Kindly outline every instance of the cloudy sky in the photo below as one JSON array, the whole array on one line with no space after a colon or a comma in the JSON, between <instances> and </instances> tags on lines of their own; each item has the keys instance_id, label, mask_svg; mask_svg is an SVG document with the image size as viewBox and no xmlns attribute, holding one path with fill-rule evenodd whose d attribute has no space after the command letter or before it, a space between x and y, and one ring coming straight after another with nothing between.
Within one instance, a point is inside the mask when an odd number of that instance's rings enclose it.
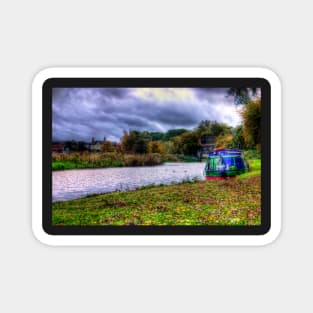
<instances>
[{"instance_id":1,"label":"cloudy sky","mask_svg":"<svg viewBox=\"0 0 313 313\"><path fill-rule=\"evenodd\" d=\"M240 107L234 105L233 97L227 97L227 89L221 88L216 89L210 88L54 88L52 104L53 118L53 141L75 140L90 141L92 137L99 140L105 139L118 142L124 130L157 131L164 132L170 129L179 128L194 129L202 119L223 122L234 127L241 122L239 111Z\"/></svg>"}]
</instances>

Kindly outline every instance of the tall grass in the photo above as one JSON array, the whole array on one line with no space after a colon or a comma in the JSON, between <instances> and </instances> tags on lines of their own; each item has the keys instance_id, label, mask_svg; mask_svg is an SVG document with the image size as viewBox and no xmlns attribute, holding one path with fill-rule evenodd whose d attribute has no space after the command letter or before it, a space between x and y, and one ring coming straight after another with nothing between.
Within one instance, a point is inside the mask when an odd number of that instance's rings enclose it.
<instances>
[{"instance_id":1,"label":"tall grass","mask_svg":"<svg viewBox=\"0 0 313 313\"><path fill-rule=\"evenodd\" d=\"M158 165L163 164L162 155L154 153L152 154L144 154L142 155L138 154L128 155L113 152L107 153L100 153L80 152L75 153L70 153L66 154L52 153L52 170L63 170L67 169L88 168L104 168L111 167L134 166L145 166Z\"/></svg>"}]
</instances>

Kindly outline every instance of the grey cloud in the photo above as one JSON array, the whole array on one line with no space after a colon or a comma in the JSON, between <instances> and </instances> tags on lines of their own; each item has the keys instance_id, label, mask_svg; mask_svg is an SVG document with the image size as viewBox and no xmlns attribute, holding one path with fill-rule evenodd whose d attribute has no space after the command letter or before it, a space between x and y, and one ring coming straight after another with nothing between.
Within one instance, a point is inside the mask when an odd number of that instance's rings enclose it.
<instances>
[{"instance_id":1,"label":"grey cloud","mask_svg":"<svg viewBox=\"0 0 313 313\"><path fill-rule=\"evenodd\" d=\"M233 101L227 96L227 89L217 89L197 88L191 89L194 95L193 100L187 101L176 101L172 99L168 101L164 101L161 99L143 98L139 97L134 94L135 88L55 88L53 91L53 104L52 108L53 116L53 140L80 140L89 141L93 137L101 140L104 136L110 140L118 141L122 135L124 130L132 130L164 131L174 128L183 128L192 129L197 126L200 121L205 119L214 120L231 124L236 124Z\"/></svg>"}]
</instances>

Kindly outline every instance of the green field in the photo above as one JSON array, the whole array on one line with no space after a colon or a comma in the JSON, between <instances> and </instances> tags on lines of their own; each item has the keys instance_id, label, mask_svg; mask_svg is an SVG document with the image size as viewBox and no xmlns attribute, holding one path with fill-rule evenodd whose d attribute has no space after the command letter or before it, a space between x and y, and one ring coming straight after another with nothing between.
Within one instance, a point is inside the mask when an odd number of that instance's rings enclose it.
<instances>
[{"instance_id":1,"label":"green field","mask_svg":"<svg viewBox=\"0 0 313 313\"><path fill-rule=\"evenodd\" d=\"M156 225L259 225L261 221L261 195L260 172L260 160L254 160L249 162L251 171L236 178L222 181L191 181L173 185L151 186L145 187L132 191L116 192L100 195L94 195L75 200L54 203L52 207L52 221L54 225Z\"/></svg>"}]
</instances>

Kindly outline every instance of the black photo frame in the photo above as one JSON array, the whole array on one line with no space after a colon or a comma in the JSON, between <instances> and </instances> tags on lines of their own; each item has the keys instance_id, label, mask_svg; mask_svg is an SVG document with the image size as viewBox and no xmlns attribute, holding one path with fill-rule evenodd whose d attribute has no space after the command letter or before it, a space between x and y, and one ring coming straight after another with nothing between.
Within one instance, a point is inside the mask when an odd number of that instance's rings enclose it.
<instances>
[{"instance_id":1,"label":"black photo frame","mask_svg":"<svg viewBox=\"0 0 313 313\"><path fill-rule=\"evenodd\" d=\"M75 78L71 77L67 78L56 78L47 78L42 87L42 173L42 192L43 196L42 201L42 225L45 232L50 235L164 235L264 235L270 230L271 224L271 105L271 85L266 79L254 77L248 78L196 78L180 78L175 77L153 78L127 78L123 77L119 78ZM51 166L52 138L52 89L55 88L87 88L124 87L143 87L158 88L167 87L178 88L182 87L215 88L231 88L229 87L242 88L246 87L253 88L261 88L261 110L262 114L261 123L261 144L262 148L261 157L261 225L257 226L144 226L62 226L52 225L52 212L51 208L52 200L52 170Z\"/></svg>"}]
</instances>

